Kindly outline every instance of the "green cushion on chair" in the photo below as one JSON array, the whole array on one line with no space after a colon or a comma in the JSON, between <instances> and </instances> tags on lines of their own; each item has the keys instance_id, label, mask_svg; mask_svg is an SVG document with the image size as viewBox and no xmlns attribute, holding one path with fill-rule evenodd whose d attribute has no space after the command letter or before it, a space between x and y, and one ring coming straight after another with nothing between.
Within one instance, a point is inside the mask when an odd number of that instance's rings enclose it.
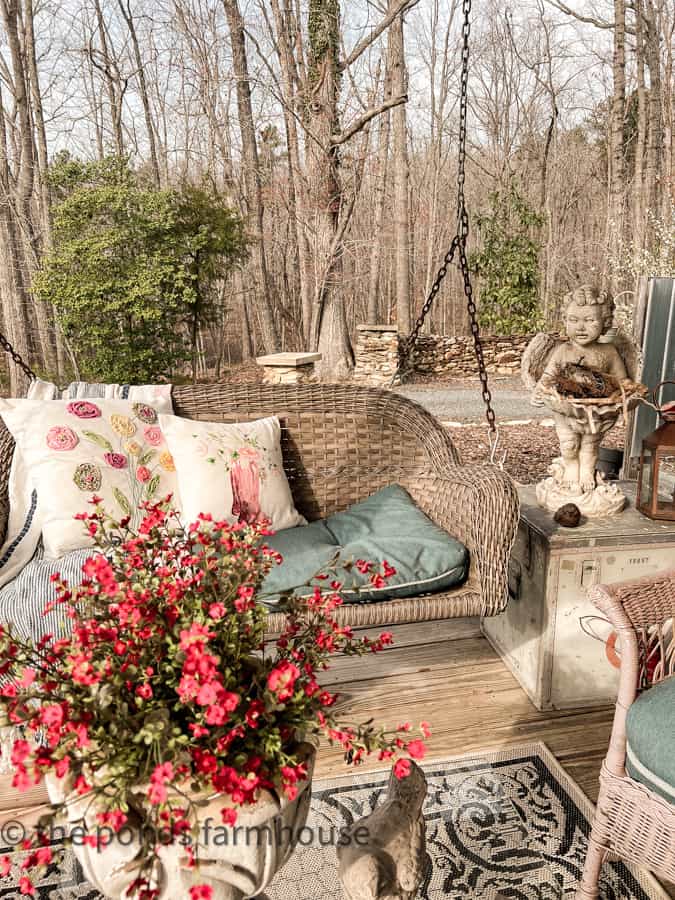
<instances>
[{"instance_id":1,"label":"green cushion on chair","mask_svg":"<svg viewBox=\"0 0 675 900\"><path fill-rule=\"evenodd\" d=\"M627 717L627 756L626 769L631 778L643 784L675 805L675 753L673 748L675 741L675 676L668 678L645 691L630 707Z\"/></svg>"},{"instance_id":2,"label":"green cushion on chair","mask_svg":"<svg viewBox=\"0 0 675 900\"><path fill-rule=\"evenodd\" d=\"M348 602L377 601L445 591L462 584L468 576L469 554L465 546L433 523L415 504L406 491L396 484L379 491L363 501L324 520L281 531L267 540L268 545L282 554L284 562L270 572L263 585L261 600L274 603L281 592L293 590L308 594L312 588L303 587L334 559L339 556L337 577L345 586L341 592ZM345 570L342 563L363 559L380 564L385 560L397 570L382 589L369 586L368 576L360 574L357 569ZM364 589L355 592L354 586Z\"/></svg>"}]
</instances>

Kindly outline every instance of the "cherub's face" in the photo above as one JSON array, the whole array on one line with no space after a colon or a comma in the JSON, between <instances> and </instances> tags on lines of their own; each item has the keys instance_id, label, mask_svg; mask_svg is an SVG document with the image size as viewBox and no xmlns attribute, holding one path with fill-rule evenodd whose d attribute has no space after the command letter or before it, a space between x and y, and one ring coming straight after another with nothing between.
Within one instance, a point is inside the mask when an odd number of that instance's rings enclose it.
<instances>
[{"instance_id":1,"label":"cherub's face","mask_svg":"<svg viewBox=\"0 0 675 900\"><path fill-rule=\"evenodd\" d=\"M573 303L567 308L565 321L567 334L570 339L581 346L585 346L594 343L604 332L604 313L601 305L591 306L581 306Z\"/></svg>"}]
</instances>

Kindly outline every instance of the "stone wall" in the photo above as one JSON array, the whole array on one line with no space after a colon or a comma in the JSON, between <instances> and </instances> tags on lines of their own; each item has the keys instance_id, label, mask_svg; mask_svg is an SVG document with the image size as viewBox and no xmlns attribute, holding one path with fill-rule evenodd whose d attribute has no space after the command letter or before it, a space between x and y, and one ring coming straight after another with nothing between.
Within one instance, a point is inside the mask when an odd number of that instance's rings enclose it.
<instances>
[{"instance_id":1,"label":"stone wall","mask_svg":"<svg viewBox=\"0 0 675 900\"><path fill-rule=\"evenodd\" d=\"M355 382L377 386L388 386L397 368L399 351L402 341L394 325L359 325L357 331L354 377ZM477 370L472 337L454 337L421 334L418 339L413 359L412 371L414 375L431 378L442 378L473 376ZM522 354L532 336L518 337L482 337L485 359L488 372L507 375L519 373Z\"/></svg>"},{"instance_id":2,"label":"stone wall","mask_svg":"<svg viewBox=\"0 0 675 900\"><path fill-rule=\"evenodd\" d=\"M398 359L399 337L397 327L389 325L358 325L357 330L357 337L354 349L355 359L355 367L353 373L353 380L358 383L374 386L388 387L397 369Z\"/></svg>"},{"instance_id":3,"label":"stone wall","mask_svg":"<svg viewBox=\"0 0 675 900\"><path fill-rule=\"evenodd\" d=\"M420 376L441 378L471 376L475 374L477 369L472 337L450 337L438 335L420 335L417 342L414 357L414 372ZM519 373L522 355L532 336L516 337L482 337L484 356L488 372L507 375Z\"/></svg>"},{"instance_id":4,"label":"stone wall","mask_svg":"<svg viewBox=\"0 0 675 900\"><path fill-rule=\"evenodd\" d=\"M278 384L285 385L304 384L313 383L317 381L314 364L310 364L302 367L283 367L279 366L271 367L263 367L262 382L266 384L276 385Z\"/></svg>"}]
</instances>

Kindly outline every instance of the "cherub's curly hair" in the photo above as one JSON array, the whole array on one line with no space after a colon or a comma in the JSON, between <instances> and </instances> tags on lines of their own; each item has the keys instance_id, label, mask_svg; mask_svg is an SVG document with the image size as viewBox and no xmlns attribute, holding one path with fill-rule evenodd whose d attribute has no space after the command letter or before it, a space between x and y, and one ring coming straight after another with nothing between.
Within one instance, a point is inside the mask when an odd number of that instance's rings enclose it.
<instances>
[{"instance_id":1,"label":"cherub's curly hair","mask_svg":"<svg viewBox=\"0 0 675 900\"><path fill-rule=\"evenodd\" d=\"M563 304L565 310L572 302L580 306L601 306L603 313L603 327L605 331L612 327L614 315L614 303L612 299L605 291L601 291L592 285L588 284L583 284L571 291L564 297Z\"/></svg>"}]
</instances>

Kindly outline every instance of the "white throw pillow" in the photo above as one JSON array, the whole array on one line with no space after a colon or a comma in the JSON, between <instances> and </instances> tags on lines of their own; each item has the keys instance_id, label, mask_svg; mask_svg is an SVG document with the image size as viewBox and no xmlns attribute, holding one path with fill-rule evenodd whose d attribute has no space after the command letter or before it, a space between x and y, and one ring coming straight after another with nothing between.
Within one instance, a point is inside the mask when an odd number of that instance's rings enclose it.
<instances>
[{"instance_id":1,"label":"white throw pillow","mask_svg":"<svg viewBox=\"0 0 675 900\"><path fill-rule=\"evenodd\" d=\"M281 530L305 523L305 519L296 511L282 461L279 420L273 417L242 424L212 423L160 414L159 421L175 463L183 514L186 524L194 522L200 513L210 514L217 520L252 522L262 518L271 519L272 529Z\"/></svg>"},{"instance_id":2,"label":"white throw pillow","mask_svg":"<svg viewBox=\"0 0 675 900\"><path fill-rule=\"evenodd\" d=\"M42 512L37 492L30 477L30 471L19 449L15 448L12 459L8 485L10 509L4 544L0 550L0 588L17 576L33 557L42 532ZM32 400L79 399L121 399L150 404L159 413L173 413L171 384L140 385L112 384L102 384L83 382L73 382L64 389L60 389L54 384L37 379L29 385L27 398ZM13 408L25 400L6 400Z\"/></svg>"},{"instance_id":3,"label":"white throw pillow","mask_svg":"<svg viewBox=\"0 0 675 900\"><path fill-rule=\"evenodd\" d=\"M131 514L133 526L141 518L137 508L142 501L160 499L169 493L176 495L177 487L174 465L160 428L156 409L144 403L125 400L77 400L64 401L0 400L0 413L24 457L33 484L40 498L44 549L46 558L57 558L73 550L93 545L93 540L86 535L82 522L74 519L75 515L91 509L88 501L94 493L101 497L107 510L118 518Z\"/></svg>"}]
</instances>

